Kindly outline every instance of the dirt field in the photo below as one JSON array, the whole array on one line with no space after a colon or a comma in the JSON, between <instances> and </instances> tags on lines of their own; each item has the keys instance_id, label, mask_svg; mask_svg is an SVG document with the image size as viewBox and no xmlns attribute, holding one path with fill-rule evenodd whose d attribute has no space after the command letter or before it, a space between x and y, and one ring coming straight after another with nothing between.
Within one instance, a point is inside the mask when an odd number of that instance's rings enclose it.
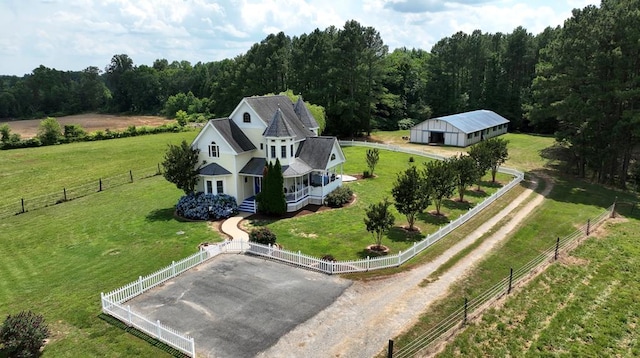
<instances>
[{"instance_id":1,"label":"dirt field","mask_svg":"<svg viewBox=\"0 0 640 358\"><path fill-rule=\"evenodd\" d=\"M62 126L70 124L77 124L83 127L89 133L99 130L123 130L132 125L137 127L144 126L150 126L154 127L174 122L174 120L170 120L163 117L155 116L124 116L90 113L55 118ZM33 137L37 135L38 127L41 120L20 120L12 121L0 120L0 123L8 123L11 129L12 133L18 133L24 139Z\"/></svg>"}]
</instances>

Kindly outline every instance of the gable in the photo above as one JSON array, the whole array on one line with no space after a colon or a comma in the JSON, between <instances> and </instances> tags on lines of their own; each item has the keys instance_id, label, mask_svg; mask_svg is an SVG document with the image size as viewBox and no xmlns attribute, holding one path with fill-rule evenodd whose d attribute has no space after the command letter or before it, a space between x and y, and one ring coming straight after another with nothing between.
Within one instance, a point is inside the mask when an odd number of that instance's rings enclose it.
<instances>
[{"instance_id":1,"label":"gable","mask_svg":"<svg viewBox=\"0 0 640 358\"><path fill-rule=\"evenodd\" d=\"M282 112L282 118L292 130L296 141L302 140L307 137L315 136L315 133L304 125L294 110L294 105L288 97L283 95L272 96L248 97L243 99L243 102L247 104L260 119L268 126L274 118L274 116L279 108ZM234 113L235 119L240 113Z\"/></svg>"},{"instance_id":2,"label":"gable","mask_svg":"<svg viewBox=\"0 0 640 358\"><path fill-rule=\"evenodd\" d=\"M344 155L335 137L310 137L300 144L296 156L305 162L312 168L318 170L323 170L334 164L337 164L345 161ZM336 157L331 161L332 154Z\"/></svg>"}]
</instances>

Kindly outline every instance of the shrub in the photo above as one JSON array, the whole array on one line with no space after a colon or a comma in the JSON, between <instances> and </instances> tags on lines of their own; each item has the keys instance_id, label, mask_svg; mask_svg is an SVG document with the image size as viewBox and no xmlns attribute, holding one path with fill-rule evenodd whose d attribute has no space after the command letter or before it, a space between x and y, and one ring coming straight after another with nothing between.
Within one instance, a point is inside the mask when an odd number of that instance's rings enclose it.
<instances>
[{"instance_id":1,"label":"shrub","mask_svg":"<svg viewBox=\"0 0 640 358\"><path fill-rule=\"evenodd\" d=\"M49 335L49 330L42 315L35 314L30 311L23 311L15 315L8 315L0 330L0 344L4 345L4 351L11 357L33 357L38 355L40 349L43 345L45 340Z\"/></svg>"},{"instance_id":2,"label":"shrub","mask_svg":"<svg viewBox=\"0 0 640 358\"><path fill-rule=\"evenodd\" d=\"M59 123L56 119L51 117L48 117L40 122L37 136L44 145L49 145L58 143L63 136L61 127Z\"/></svg>"},{"instance_id":3,"label":"shrub","mask_svg":"<svg viewBox=\"0 0 640 358\"><path fill-rule=\"evenodd\" d=\"M413 156L409 157L409 162L412 163L415 161Z\"/></svg>"},{"instance_id":4,"label":"shrub","mask_svg":"<svg viewBox=\"0 0 640 358\"><path fill-rule=\"evenodd\" d=\"M334 262L337 261L332 255L328 254L329 255L324 255L321 259L321 260L326 261Z\"/></svg>"},{"instance_id":5,"label":"shrub","mask_svg":"<svg viewBox=\"0 0 640 358\"><path fill-rule=\"evenodd\" d=\"M67 124L69 125L64 125L64 137L66 140L70 142L79 140L85 137L87 133L86 132L80 125L76 124Z\"/></svg>"},{"instance_id":6,"label":"shrub","mask_svg":"<svg viewBox=\"0 0 640 358\"><path fill-rule=\"evenodd\" d=\"M182 217L194 220L205 220L212 219L216 220L229 217L237 214L238 210L236 200L234 197L224 194L219 195L199 193L193 193L181 197L176 206L176 213Z\"/></svg>"},{"instance_id":7,"label":"shrub","mask_svg":"<svg viewBox=\"0 0 640 358\"><path fill-rule=\"evenodd\" d=\"M347 186L340 186L330 193L325 197L325 205L336 208L341 207L350 201L352 197L353 193L352 189Z\"/></svg>"},{"instance_id":8,"label":"shrub","mask_svg":"<svg viewBox=\"0 0 640 358\"><path fill-rule=\"evenodd\" d=\"M275 244L276 240L276 235L267 227L260 227L252 230L249 234L249 241L254 242L265 245L271 245Z\"/></svg>"}]
</instances>

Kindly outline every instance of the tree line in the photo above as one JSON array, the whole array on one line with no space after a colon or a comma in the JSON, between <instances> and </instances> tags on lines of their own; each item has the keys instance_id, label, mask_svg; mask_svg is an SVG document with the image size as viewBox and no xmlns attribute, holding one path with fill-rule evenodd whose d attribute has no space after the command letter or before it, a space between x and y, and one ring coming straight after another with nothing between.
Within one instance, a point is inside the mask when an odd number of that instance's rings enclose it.
<instances>
[{"instance_id":1,"label":"tree line","mask_svg":"<svg viewBox=\"0 0 640 358\"><path fill-rule=\"evenodd\" d=\"M591 176L597 182L625 185L630 172L640 172L635 166L634 148L638 145L640 48L640 0L604 0L600 7L592 6L574 10L563 26L549 27L535 36L519 26L510 33L458 32L437 42L431 50L399 48L390 53L378 31L352 20L346 22L342 28L331 27L292 37L282 33L272 34L234 58L192 65L187 61L156 60L152 65L138 65L126 54L115 55L102 73L96 66L78 72L65 72L40 66L25 77L0 76L0 117L26 118L94 111L175 114L179 110L205 118L227 116L242 97L288 91L303 95L306 101L324 107L326 114L325 133L345 137L367 134L375 129L392 130L405 129L427 118L478 109L492 110L511 120L510 130L556 135L575 165L575 172L581 176Z\"/></svg>"}]
</instances>

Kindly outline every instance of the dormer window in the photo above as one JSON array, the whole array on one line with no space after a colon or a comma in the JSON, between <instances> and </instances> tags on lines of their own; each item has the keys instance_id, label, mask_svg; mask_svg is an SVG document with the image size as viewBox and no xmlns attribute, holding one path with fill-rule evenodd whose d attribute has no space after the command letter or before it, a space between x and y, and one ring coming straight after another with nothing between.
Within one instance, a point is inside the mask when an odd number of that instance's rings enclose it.
<instances>
[{"instance_id":1,"label":"dormer window","mask_svg":"<svg viewBox=\"0 0 640 358\"><path fill-rule=\"evenodd\" d=\"M250 123L251 121L251 117L249 113L247 112L246 111L243 115L243 122L246 123Z\"/></svg>"},{"instance_id":2,"label":"dormer window","mask_svg":"<svg viewBox=\"0 0 640 358\"><path fill-rule=\"evenodd\" d=\"M211 142L211 143L208 148L209 153L209 157L214 158L220 157L219 156L219 147L215 142Z\"/></svg>"}]
</instances>

